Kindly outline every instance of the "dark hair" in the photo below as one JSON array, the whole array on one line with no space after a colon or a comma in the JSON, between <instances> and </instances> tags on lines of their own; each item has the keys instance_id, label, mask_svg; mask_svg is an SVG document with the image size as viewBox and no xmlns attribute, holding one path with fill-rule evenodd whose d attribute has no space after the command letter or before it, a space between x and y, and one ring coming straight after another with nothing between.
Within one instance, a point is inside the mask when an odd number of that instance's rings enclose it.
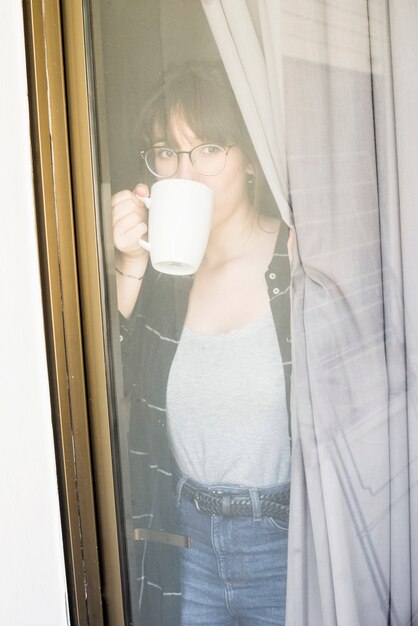
<instances>
[{"instance_id":1,"label":"dark hair","mask_svg":"<svg viewBox=\"0 0 418 626\"><path fill-rule=\"evenodd\" d=\"M173 65L166 71L162 81L152 93L142 108L139 120L139 137L141 149L146 149L152 146L157 138L174 147L175 143L172 130L173 114L178 114L186 123L197 137L225 146L233 144L239 146L253 166L255 174L255 183L248 185L248 195L258 212L260 205L260 201L266 182L240 110L223 67L218 63L200 63L192 62L181 65Z\"/></svg>"}]
</instances>

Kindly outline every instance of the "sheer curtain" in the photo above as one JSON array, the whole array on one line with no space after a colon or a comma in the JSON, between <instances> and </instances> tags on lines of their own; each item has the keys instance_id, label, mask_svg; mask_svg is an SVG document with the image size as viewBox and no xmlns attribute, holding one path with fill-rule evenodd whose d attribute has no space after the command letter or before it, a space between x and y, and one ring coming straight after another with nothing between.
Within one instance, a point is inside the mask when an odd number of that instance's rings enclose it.
<instances>
[{"instance_id":1,"label":"sheer curtain","mask_svg":"<svg viewBox=\"0 0 418 626\"><path fill-rule=\"evenodd\" d=\"M292 263L293 392L292 407L293 466L287 609L287 626L373 626L418 624L418 548L414 539L417 523L418 293L415 283L418 236L417 200L418 108L418 5L415 1L375 0L201 0L204 9L261 162L284 220L296 229Z\"/></svg>"},{"instance_id":2,"label":"sheer curtain","mask_svg":"<svg viewBox=\"0 0 418 626\"><path fill-rule=\"evenodd\" d=\"M225 2L201 0L224 64L265 174L284 220L290 225L293 221L288 202L288 192L285 145L283 141L285 124L282 82L282 57L280 47L280 40L269 27L269 18L272 18L276 28L280 21L280 5L276 2L262 3L256 12L250 10L245 2ZM255 26L261 26L258 20L262 20L263 34L263 44L259 41Z\"/></svg>"}]
</instances>

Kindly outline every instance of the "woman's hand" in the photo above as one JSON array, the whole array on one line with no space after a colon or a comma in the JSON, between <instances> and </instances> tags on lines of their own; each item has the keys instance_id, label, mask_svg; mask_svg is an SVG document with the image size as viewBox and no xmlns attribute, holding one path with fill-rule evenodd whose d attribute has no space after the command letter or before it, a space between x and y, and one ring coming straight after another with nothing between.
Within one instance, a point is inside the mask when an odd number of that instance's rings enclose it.
<instances>
[{"instance_id":1,"label":"woman's hand","mask_svg":"<svg viewBox=\"0 0 418 626\"><path fill-rule=\"evenodd\" d=\"M133 191L126 190L116 193L112 198L112 221L116 256L118 305L120 311L125 317L129 317L134 307L140 291L142 280L148 261L149 253L140 246L139 241L146 233L148 229L148 212L141 198L148 197L149 193L148 187L143 184L137 184Z\"/></svg>"},{"instance_id":2,"label":"woman's hand","mask_svg":"<svg viewBox=\"0 0 418 626\"><path fill-rule=\"evenodd\" d=\"M147 186L143 184L138 184L133 191L126 190L116 193L112 198L112 217L115 249L119 252L118 257L128 257L128 259L137 259L141 257L147 257L148 253L140 246L138 242L147 232L148 212L141 198L149 196L149 191Z\"/></svg>"}]
</instances>

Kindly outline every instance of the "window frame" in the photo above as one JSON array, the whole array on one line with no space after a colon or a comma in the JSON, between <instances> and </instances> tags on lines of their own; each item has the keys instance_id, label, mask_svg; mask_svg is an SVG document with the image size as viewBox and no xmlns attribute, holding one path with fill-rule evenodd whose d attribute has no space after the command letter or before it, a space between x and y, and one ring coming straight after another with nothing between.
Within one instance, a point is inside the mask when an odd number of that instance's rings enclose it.
<instances>
[{"instance_id":1,"label":"window frame","mask_svg":"<svg viewBox=\"0 0 418 626\"><path fill-rule=\"evenodd\" d=\"M91 84L92 69L91 54L86 37L91 22L87 3L82 0L24 0L23 5L25 30L35 196L52 411L71 624L75 626L119 626L125 623L125 613L120 553L120 525L117 518L111 448L110 419L111 405L108 395L108 378L102 305L103 297L96 221L97 191L94 184L96 168L94 159L95 133L92 104L94 96Z\"/></svg>"}]
</instances>

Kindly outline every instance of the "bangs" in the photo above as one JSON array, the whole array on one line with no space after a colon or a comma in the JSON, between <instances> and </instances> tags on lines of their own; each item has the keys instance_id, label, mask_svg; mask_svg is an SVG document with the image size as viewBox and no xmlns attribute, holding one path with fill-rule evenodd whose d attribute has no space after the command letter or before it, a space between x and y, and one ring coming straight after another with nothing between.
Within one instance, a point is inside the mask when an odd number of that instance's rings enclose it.
<instances>
[{"instance_id":1,"label":"bangs","mask_svg":"<svg viewBox=\"0 0 418 626\"><path fill-rule=\"evenodd\" d=\"M142 110L140 124L142 131L141 135L142 149L150 148L155 142L160 141L171 147L176 148L179 126L183 123L203 142L212 142L224 146L232 143L242 146L245 152L249 138L244 125L241 114L228 81L220 79L219 75L199 72L190 68L182 67L179 73L167 77L164 83L155 93Z\"/></svg>"}]
</instances>

